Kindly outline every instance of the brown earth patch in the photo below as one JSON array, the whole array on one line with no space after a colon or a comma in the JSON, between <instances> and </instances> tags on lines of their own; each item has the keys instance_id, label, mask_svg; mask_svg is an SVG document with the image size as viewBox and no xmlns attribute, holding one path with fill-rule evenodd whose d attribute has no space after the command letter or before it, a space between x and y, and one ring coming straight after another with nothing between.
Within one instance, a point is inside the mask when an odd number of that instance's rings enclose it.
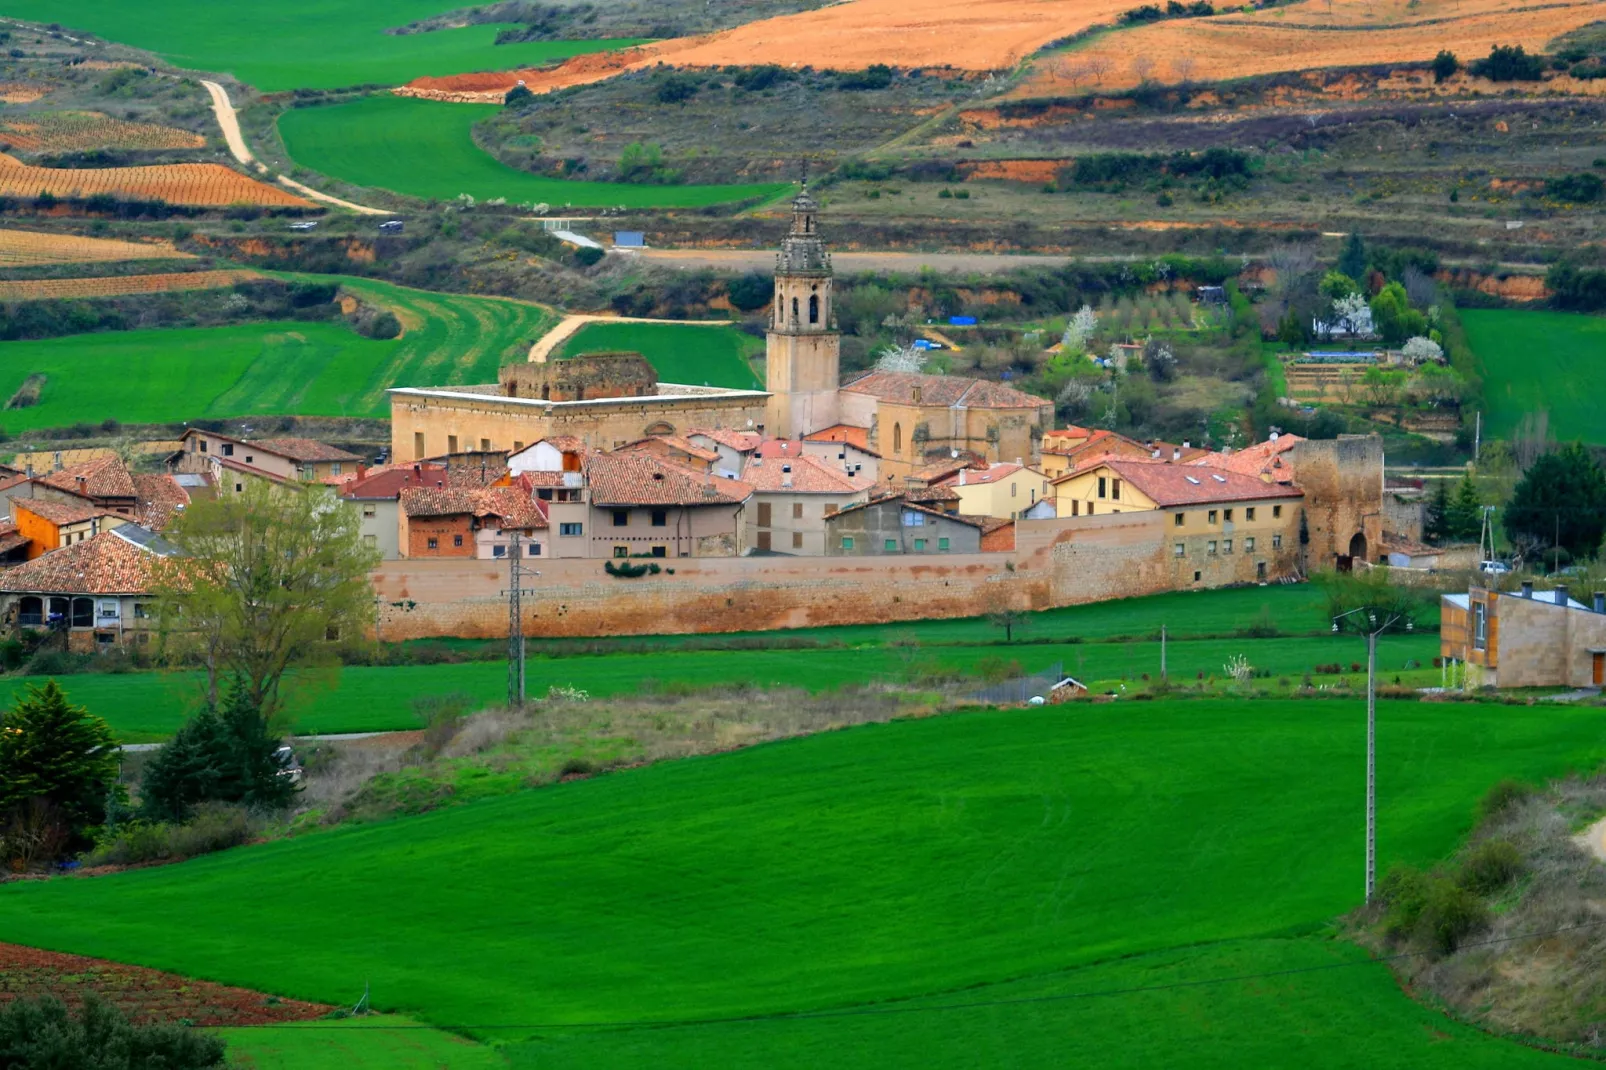
<instances>
[{"instance_id":1,"label":"brown earth patch","mask_svg":"<svg viewBox=\"0 0 1606 1070\"><path fill-rule=\"evenodd\" d=\"M1439 280L1455 287L1473 290L1510 300L1528 302L1548 299L1552 294L1541 275L1513 275L1502 277L1481 274L1470 270L1440 271L1437 276Z\"/></svg>"},{"instance_id":2,"label":"brown earth patch","mask_svg":"<svg viewBox=\"0 0 1606 1070\"><path fill-rule=\"evenodd\" d=\"M16 104L31 103L41 98L50 91L51 87L32 83L14 82L0 83L0 102Z\"/></svg>"},{"instance_id":3,"label":"brown earth patch","mask_svg":"<svg viewBox=\"0 0 1606 1070\"><path fill-rule=\"evenodd\" d=\"M83 278L0 281L0 301L22 301L71 299L125 295L143 293L214 289L232 286L239 282L262 278L257 272L246 270L217 270L209 271Z\"/></svg>"},{"instance_id":4,"label":"brown earth patch","mask_svg":"<svg viewBox=\"0 0 1606 1070\"><path fill-rule=\"evenodd\" d=\"M35 167L0 153L0 196L36 197L42 193L64 198L87 198L101 193L130 199L163 200L173 204L218 207L239 203L286 207L315 207L310 201L248 177L219 164L197 163L91 169L75 169Z\"/></svg>"},{"instance_id":5,"label":"brown earth patch","mask_svg":"<svg viewBox=\"0 0 1606 1070\"><path fill-rule=\"evenodd\" d=\"M1055 181L1059 171L1070 161L1058 160L1038 160L1017 159L981 161L959 165L961 173L966 180L998 180L1027 183L1037 185Z\"/></svg>"},{"instance_id":6,"label":"brown earth patch","mask_svg":"<svg viewBox=\"0 0 1606 1070\"><path fill-rule=\"evenodd\" d=\"M0 944L0 1004L25 996L55 995L71 1006L79 1006L86 995L96 995L139 1022L174 1022L182 1019L203 1027L256 1026L317 1019L333 1010L330 1006L276 997L256 991L217 984L157 970L11 944Z\"/></svg>"}]
</instances>

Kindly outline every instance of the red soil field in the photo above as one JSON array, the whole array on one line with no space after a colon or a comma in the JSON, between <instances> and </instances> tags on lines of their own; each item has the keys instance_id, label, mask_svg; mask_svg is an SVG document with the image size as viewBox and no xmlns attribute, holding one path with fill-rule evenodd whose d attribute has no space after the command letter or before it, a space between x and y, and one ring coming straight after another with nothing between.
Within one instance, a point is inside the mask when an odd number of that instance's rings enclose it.
<instances>
[{"instance_id":1,"label":"red soil field","mask_svg":"<svg viewBox=\"0 0 1606 1070\"><path fill-rule=\"evenodd\" d=\"M262 277L258 273L247 270L218 270L194 272L83 278L0 281L0 301L63 299L126 295L130 294L187 290L216 289L231 286L238 282Z\"/></svg>"},{"instance_id":2,"label":"red soil field","mask_svg":"<svg viewBox=\"0 0 1606 1070\"><path fill-rule=\"evenodd\" d=\"M219 207L240 203L274 207L313 207L312 202L241 174L217 163L196 163L96 169L62 169L27 166L9 155L0 154L0 195L32 198L44 193L63 198L108 194L133 199L158 199L173 204Z\"/></svg>"}]
</instances>

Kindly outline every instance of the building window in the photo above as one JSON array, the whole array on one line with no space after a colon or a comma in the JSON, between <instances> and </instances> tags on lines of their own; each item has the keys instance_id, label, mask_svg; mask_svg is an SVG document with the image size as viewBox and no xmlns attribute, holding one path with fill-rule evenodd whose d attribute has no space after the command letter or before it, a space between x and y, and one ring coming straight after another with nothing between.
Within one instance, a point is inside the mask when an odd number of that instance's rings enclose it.
<instances>
[{"instance_id":1,"label":"building window","mask_svg":"<svg viewBox=\"0 0 1606 1070\"><path fill-rule=\"evenodd\" d=\"M230 443L224 443L222 446L222 452L223 456L233 456L234 452L234 446Z\"/></svg>"},{"instance_id":2,"label":"building window","mask_svg":"<svg viewBox=\"0 0 1606 1070\"><path fill-rule=\"evenodd\" d=\"M1282 507L1279 505L1274 505L1272 514L1274 519L1278 519L1281 518L1282 512Z\"/></svg>"},{"instance_id":3,"label":"building window","mask_svg":"<svg viewBox=\"0 0 1606 1070\"><path fill-rule=\"evenodd\" d=\"M1244 540L1244 552L1249 553L1254 552L1256 539L1253 537L1246 537Z\"/></svg>"},{"instance_id":4,"label":"building window","mask_svg":"<svg viewBox=\"0 0 1606 1070\"><path fill-rule=\"evenodd\" d=\"M941 552L946 552L950 550L950 540L946 537L939 537L938 542L938 550Z\"/></svg>"},{"instance_id":5,"label":"building window","mask_svg":"<svg viewBox=\"0 0 1606 1070\"><path fill-rule=\"evenodd\" d=\"M1233 539L1224 539L1222 545L1222 552L1225 554L1231 554L1233 551Z\"/></svg>"},{"instance_id":6,"label":"building window","mask_svg":"<svg viewBox=\"0 0 1606 1070\"><path fill-rule=\"evenodd\" d=\"M898 548L898 543L896 539L884 539L884 551L889 552L896 552Z\"/></svg>"},{"instance_id":7,"label":"building window","mask_svg":"<svg viewBox=\"0 0 1606 1070\"><path fill-rule=\"evenodd\" d=\"M1174 514L1174 526L1184 526L1185 520L1185 513L1181 512Z\"/></svg>"},{"instance_id":8,"label":"building window","mask_svg":"<svg viewBox=\"0 0 1606 1070\"><path fill-rule=\"evenodd\" d=\"M525 556L537 557L541 555L541 544L537 542L530 542L525 545L524 552Z\"/></svg>"},{"instance_id":9,"label":"building window","mask_svg":"<svg viewBox=\"0 0 1606 1070\"><path fill-rule=\"evenodd\" d=\"M1097 498L1102 499L1107 498L1107 478L1100 475L1097 479Z\"/></svg>"},{"instance_id":10,"label":"building window","mask_svg":"<svg viewBox=\"0 0 1606 1070\"><path fill-rule=\"evenodd\" d=\"M521 441L515 439L513 446L513 452L515 453L522 452L525 444Z\"/></svg>"},{"instance_id":11,"label":"building window","mask_svg":"<svg viewBox=\"0 0 1606 1070\"><path fill-rule=\"evenodd\" d=\"M453 536L453 546L459 548L463 546L463 537L460 533Z\"/></svg>"},{"instance_id":12,"label":"building window","mask_svg":"<svg viewBox=\"0 0 1606 1070\"><path fill-rule=\"evenodd\" d=\"M1272 547L1275 551L1281 549L1282 545L1282 534L1274 534L1272 537Z\"/></svg>"},{"instance_id":13,"label":"building window","mask_svg":"<svg viewBox=\"0 0 1606 1070\"><path fill-rule=\"evenodd\" d=\"M1120 479L1112 479L1112 489L1111 498L1119 501L1121 497L1122 484Z\"/></svg>"},{"instance_id":14,"label":"building window","mask_svg":"<svg viewBox=\"0 0 1606 1070\"><path fill-rule=\"evenodd\" d=\"M653 545L650 550L651 556L655 558L667 558L667 547L663 545Z\"/></svg>"},{"instance_id":15,"label":"building window","mask_svg":"<svg viewBox=\"0 0 1606 1070\"><path fill-rule=\"evenodd\" d=\"M429 537L427 540L427 549L432 550L438 550L438 539L435 537Z\"/></svg>"},{"instance_id":16,"label":"building window","mask_svg":"<svg viewBox=\"0 0 1606 1070\"><path fill-rule=\"evenodd\" d=\"M667 510L663 509L655 509L651 511L651 527L663 527L667 526Z\"/></svg>"},{"instance_id":17,"label":"building window","mask_svg":"<svg viewBox=\"0 0 1606 1070\"><path fill-rule=\"evenodd\" d=\"M794 531L792 534L792 547L795 549L801 549L803 546L803 533Z\"/></svg>"},{"instance_id":18,"label":"building window","mask_svg":"<svg viewBox=\"0 0 1606 1070\"><path fill-rule=\"evenodd\" d=\"M839 511L839 505L836 503L826 503L823 508L823 517L829 517L835 514Z\"/></svg>"},{"instance_id":19,"label":"building window","mask_svg":"<svg viewBox=\"0 0 1606 1070\"><path fill-rule=\"evenodd\" d=\"M1215 510L1209 510L1207 516L1207 522L1210 524L1215 524L1218 519L1218 512Z\"/></svg>"},{"instance_id":20,"label":"building window","mask_svg":"<svg viewBox=\"0 0 1606 1070\"><path fill-rule=\"evenodd\" d=\"M234 491L237 493L243 493L243 484L237 481L234 485Z\"/></svg>"},{"instance_id":21,"label":"building window","mask_svg":"<svg viewBox=\"0 0 1606 1070\"><path fill-rule=\"evenodd\" d=\"M629 510L625 509L616 509L612 511L612 526L617 527L624 527L628 526L629 518Z\"/></svg>"},{"instance_id":22,"label":"building window","mask_svg":"<svg viewBox=\"0 0 1606 1070\"><path fill-rule=\"evenodd\" d=\"M560 523L560 536L579 536L583 534L583 524L575 522L573 523Z\"/></svg>"},{"instance_id":23,"label":"building window","mask_svg":"<svg viewBox=\"0 0 1606 1070\"><path fill-rule=\"evenodd\" d=\"M792 507L792 515L793 519L803 519L803 504L800 502L795 502Z\"/></svg>"},{"instance_id":24,"label":"building window","mask_svg":"<svg viewBox=\"0 0 1606 1070\"><path fill-rule=\"evenodd\" d=\"M629 557L629 547L626 545L615 545L612 550L614 559L624 559Z\"/></svg>"},{"instance_id":25,"label":"building window","mask_svg":"<svg viewBox=\"0 0 1606 1070\"><path fill-rule=\"evenodd\" d=\"M1193 582L1197 583L1201 581L1201 573L1199 570L1195 570L1193 574Z\"/></svg>"},{"instance_id":26,"label":"building window","mask_svg":"<svg viewBox=\"0 0 1606 1070\"><path fill-rule=\"evenodd\" d=\"M422 459L425 455L425 437L423 432L414 432L414 451L415 459Z\"/></svg>"},{"instance_id":27,"label":"building window","mask_svg":"<svg viewBox=\"0 0 1606 1070\"><path fill-rule=\"evenodd\" d=\"M1094 515L1095 509L1093 501L1089 501L1088 504L1087 515L1091 516Z\"/></svg>"},{"instance_id":28,"label":"building window","mask_svg":"<svg viewBox=\"0 0 1606 1070\"><path fill-rule=\"evenodd\" d=\"M1207 555L1216 555L1218 551L1218 544L1214 539L1207 542Z\"/></svg>"},{"instance_id":29,"label":"building window","mask_svg":"<svg viewBox=\"0 0 1606 1070\"><path fill-rule=\"evenodd\" d=\"M208 443L204 440L199 440L199 446L200 452L204 453L208 452Z\"/></svg>"},{"instance_id":30,"label":"building window","mask_svg":"<svg viewBox=\"0 0 1606 1070\"><path fill-rule=\"evenodd\" d=\"M507 552L507 547L498 543L492 547L493 558L501 559L505 557Z\"/></svg>"},{"instance_id":31,"label":"building window","mask_svg":"<svg viewBox=\"0 0 1606 1070\"><path fill-rule=\"evenodd\" d=\"M854 538L851 536L843 536L841 540L841 548L845 550L850 550L854 548Z\"/></svg>"},{"instance_id":32,"label":"building window","mask_svg":"<svg viewBox=\"0 0 1606 1070\"><path fill-rule=\"evenodd\" d=\"M1174 543L1174 556L1180 558L1185 556L1185 544L1181 542Z\"/></svg>"},{"instance_id":33,"label":"building window","mask_svg":"<svg viewBox=\"0 0 1606 1070\"><path fill-rule=\"evenodd\" d=\"M332 462L330 466L330 475L341 475L341 466L339 462Z\"/></svg>"},{"instance_id":34,"label":"building window","mask_svg":"<svg viewBox=\"0 0 1606 1070\"><path fill-rule=\"evenodd\" d=\"M373 505L364 505L362 508L362 516L365 518L375 518L377 514L377 508Z\"/></svg>"},{"instance_id":35,"label":"building window","mask_svg":"<svg viewBox=\"0 0 1606 1070\"><path fill-rule=\"evenodd\" d=\"M362 536L363 546L369 549L377 549L377 536L372 534Z\"/></svg>"},{"instance_id":36,"label":"building window","mask_svg":"<svg viewBox=\"0 0 1606 1070\"><path fill-rule=\"evenodd\" d=\"M926 548L926 540L922 538L918 538L914 540L914 550L917 552L924 552Z\"/></svg>"},{"instance_id":37,"label":"building window","mask_svg":"<svg viewBox=\"0 0 1606 1070\"><path fill-rule=\"evenodd\" d=\"M447 439L449 455L458 453L458 438L454 435L449 435Z\"/></svg>"},{"instance_id":38,"label":"building window","mask_svg":"<svg viewBox=\"0 0 1606 1070\"><path fill-rule=\"evenodd\" d=\"M1229 508L1224 510L1223 515L1224 521L1229 523L1233 521L1233 510Z\"/></svg>"},{"instance_id":39,"label":"building window","mask_svg":"<svg viewBox=\"0 0 1606 1070\"><path fill-rule=\"evenodd\" d=\"M148 619L152 616L150 604L136 602L133 606L133 615L135 619Z\"/></svg>"},{"instance_id":40,"label":"building window","mask_svg":"<svg viewBox=\"0 0 1606 1070\"><path fill-rule=\"evenodd\" d=\"M772 503L768 502L760 502L758 505L757 516L757 525L762 528L766 528L772 526Z\"/></svg>"},{"instance_id":41,"label":"building window","mask_svg":"<svg viewBox=\"0 0 1606 1070\"><path fill-rule=\"evenodd\" d=\"M1246 522L1253 522L1256 518L1256 511L1255 507L1246 507L1245 512L1245 516Z\"/></svg>"},{"instance_id":42,"label":"building window","mask_svg":"<svg viewBox=\"0 0 1606 1070\"><path fill-rule=\"evenodd\" d=\"M897 453L902 451L902 444L901 423L895 423L893 434L893 452Z\"/></svg>"},{"instance_id":43,"label":"building window","mask_svg":"<svg viewBox=\"0 0 1606 1070\"><path fill-rule=\"evenodd\" d=\"M1018 485L1012 482L1011 487L1011 497L1013 498L1018 496Z\"/></svg>"},{"instance_id":44,"label":"building window","mask_svg":"<svg viewBox=\"0 0 1606 1070\"><path fill-rule=\"evenodd\" d=\"M816 325L819 321L820 305L818 295L811 295L809 299L809 322Z\"/></svg>"},{"instance_id":45,"label":"building window","mask_svg":"<svg viewBox=\"0 0 1606 1070\"><path fill-rule=\"evenodd\" d=\"M1487 604L1482 602L1477 602L1472 604L1474 628L1473 645L1476 650L1487 650L1487 635L1488 631Z\"/></svg>"},{"instance_id":46,"label":"building window","mask_svg":"<svg viewBox=\"0 0 1606 1070\"><path fill-rule=\"evenodd\" d=\"M488 438L482 438L480 446L481 451L488 452L491 450L491 440Z\"/></svg>"}]
</instances>

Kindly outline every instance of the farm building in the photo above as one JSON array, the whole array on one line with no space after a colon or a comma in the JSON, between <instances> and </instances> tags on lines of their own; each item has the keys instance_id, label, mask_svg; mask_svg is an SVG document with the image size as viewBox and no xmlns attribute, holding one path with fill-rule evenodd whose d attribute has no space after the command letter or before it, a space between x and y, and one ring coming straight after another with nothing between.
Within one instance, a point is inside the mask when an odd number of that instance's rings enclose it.
<instances>
[{"instance_id":1,"label":"farm building","mask_svg":"<svg viewBox=\"0 0 1606 1070\"><path fill-rule=\"evenodd\" d=\"M162 558L174 556L178 550L158 535L136 525L126 524L46 554L0 574L0 619L10 628L65 630L69 650L84 651L148 640L157 627L152 603L155 564Z\"/></svg>"}]
</instances>

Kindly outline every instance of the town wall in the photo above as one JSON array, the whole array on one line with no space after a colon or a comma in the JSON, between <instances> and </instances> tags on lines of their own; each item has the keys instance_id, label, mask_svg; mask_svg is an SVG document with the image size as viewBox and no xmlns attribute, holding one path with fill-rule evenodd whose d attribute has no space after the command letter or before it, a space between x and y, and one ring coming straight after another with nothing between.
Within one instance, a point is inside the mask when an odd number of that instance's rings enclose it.
<instances>
[{"instance_id":1,"label":"town wall","mask_svg":"<svg viewBox=\"0 0 1606 1070\"><path fill-rule=\"evenodd\" d=\"M524 597L526 633L532 636L581 636L726 632L973 616L1006 608L1034 610L1173 590L1255 582L1257 555L1218 556L1203 560L1175 557L1164 513L1017 521L1015 552L819 558L759 557L676 559L670 572L630 579L607 575L601 560L547 559L524 585L538 592ZM380 603L378 636L389 642L446 635L489 638L507 635L507 565L502 562L409 560L383 563L373 576ZM1271 557L1270 580L1297 572L1297 549Z\"/></svg>"},{"instance_id":2,"label":"town wall","mask_svg":"<svg viewBox=\"0 0 1606 1070\"><path fill-rule=\"evenodd\" d=\"M1310 572L1334 567L1340 556L1348 556L1355 534L1365 536L1365 559L1375 563L1386 559L1381 547L1383 524L1383 444L1379 436L1343 436L1333 440L1303 440L1288 451L1297 485L1304 491L1304 506L1308 537L1305 568Z\"/></svg>"}]
</instances>

